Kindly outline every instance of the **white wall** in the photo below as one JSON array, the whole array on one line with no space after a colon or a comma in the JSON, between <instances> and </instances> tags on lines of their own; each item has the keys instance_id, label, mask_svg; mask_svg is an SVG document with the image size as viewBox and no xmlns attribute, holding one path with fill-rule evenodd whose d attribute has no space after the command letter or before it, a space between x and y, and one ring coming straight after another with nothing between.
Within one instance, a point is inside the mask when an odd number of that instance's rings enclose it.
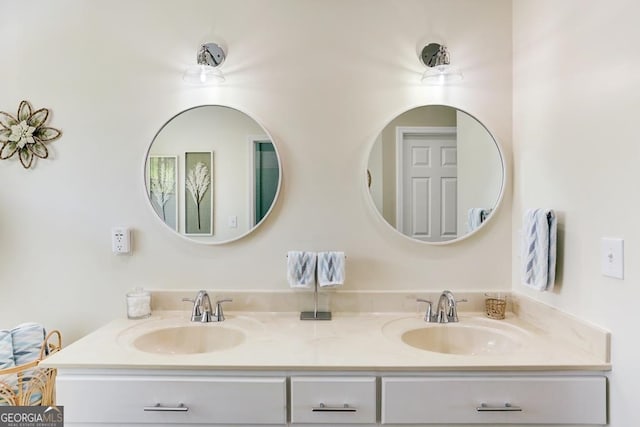
<instances>
[{"instance_id":1,"label":"white wall","mask_svg":"<svg viewBox=\"0 0 640 427\"><path fill-rule=\"evenodd\" d=\"M52 158L38 162L34 170L25 170L14 160L0 162L0 325L5 328L30 319L61 329L69 341L124 313L124 291L135 286L193 289L286 289L285 252L293 249L346 251L349 256L346 289L509 289L511 284L509 257L511 246L511 201L508 197L493 223L471 240L445 247L430 247L394 234L371 208L363 178L370 146L385 124L404 110L427 103L451 104L474 114L496 134L510 155L511 125L511 3L507 0L324 0L108 0L7 0L0 2L0 50L2 54L0 111L14 112L22 98L52 110L50 124L63 130L62 138L50 144ZM200 246L169 233L152 212L145 197L143 167L147 147L161 125L180 110L202 104L227 104L249 114L266 128L281 152L284 180L280 199L266 222L249 237L225 246ZM445 89L420 86L419 79L424 70L417 53L429 41L446 41L453 60L467 76L463 84ZM218 42L226 47L228 56L222 68L228 80L218 89L187 87L180 78L185 67L194 61L197 49L202 42ZM110 250L109 229L116 224L134 228L133 256L113 256Z\"/></svg>"},{"instance_id":2,"label":"white wall","mask_svg":"<svg viewBox=\"0 0 640 427\"><path fill-rule=\"evenodd\" d=\"M640 4L635 0L590 1L578 0L526 0L514 2L514 144L513 265L514 289L608 328L612 333L612 372L610 380L610 426L625 427L638 425L637 397L640 392L640 381L637 307L640 299L639 228L638 224L640 168L640 146L637 130L638 113L640 109L640 81L638 77L640 58L638 53ZM519 285L518 241L523 209L531 207L551 207L557 211L559 218L559 270L557 288L551 293L537 293ZM603 236L625 238L625 280L602 277L600 270L600 240Z\"/></svg>"}]
</instances>

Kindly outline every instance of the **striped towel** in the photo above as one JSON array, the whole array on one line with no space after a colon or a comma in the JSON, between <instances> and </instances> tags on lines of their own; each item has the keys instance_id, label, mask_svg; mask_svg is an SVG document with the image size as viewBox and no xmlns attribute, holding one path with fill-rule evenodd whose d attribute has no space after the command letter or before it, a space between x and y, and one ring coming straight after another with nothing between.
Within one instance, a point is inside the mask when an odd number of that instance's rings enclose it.
<instances>
[{"instance_id":1,"label":"striped towel","mask_svg":"<svg viewBox=\"0 0 640 427\"><path fill-rule=\"evenodd\" d=\"M13 347L11 331L7 330L0 330L0 369L10 368L15 366L15 362L13 352Z\"/></svg>"},{"instance_id":2,"label":"striped towel","mask_svg":"<svg viewBox=\"0 0 640 427\"><path fill-rule=\"evenodd\" d=\"M315 286L316 280L315 276L316 270L316 252L294 251L289 251L287 255L287 279L291 288L307 288Z\"/></svg>"},{"instance_id":3,"label":"striped towel","mask_svg":"<svg viewBox=\"0 0 640 427\"><path fill-rule=\"evenodd\" d=\"M553 289L555 282L557 227L557 221L554 211L550 209L531 209L526 211L523 219L522 240L522 258L522 279L524 285L540 291L549 291Z\"/></svg>"},{"instance_id":4,"label":"striped towel","mask_svg":"<svg viewBox=\"0 0 640 427\"><path fill-rule=\"evenodd\" d=\"M41 348L46 334L43 326L39 324L30 322L21 324L11 330L14 360L16 365L19 365L31 362L35 360L39 357Z\"/></svg>"},{"instance_id":5,"label":"striped towel","mask_svg":"<svg viewBox=\"0 0 640 427\"><path fill-rule=\"evenodd\" d=\"M334 287L343 285L345 280L345 256L344 252L337 252L322 252L318 253L318 284L322 287Z\"/></svg>"},{"instance_id":6,"label":"striped towel","mask_svg":"<svg viewBox=\"0 0 640 427\"><path fill-rule=\"evenodd\" d=\"M11 334L11 330L0 330L0 369L4 369L11 368L15 366L13 354L13 347ZM17 377L15 373L11 375L0 375L0 406L13 406L17 404L12 398L17 390Z\"/></svg>"},{"instance_id":7,"label":"striped towel","mask_svg":"<svg viewBox=\"0 0 640 427\"><path fill-rule=\"evenodd\" d=\"M20 365L32 362L39 358L42 345L46 336L46 332L44 327L37 323L30 322L21 324L11 330L13 345L13 352L16 365ZM23 385L25 393L32 388L29 383L30 378L37 374L37 369L23 371ZM37 387L26 397L30 405L36 405L40 403L42 398L42 394Z\"/></svg>"}]
</instances>

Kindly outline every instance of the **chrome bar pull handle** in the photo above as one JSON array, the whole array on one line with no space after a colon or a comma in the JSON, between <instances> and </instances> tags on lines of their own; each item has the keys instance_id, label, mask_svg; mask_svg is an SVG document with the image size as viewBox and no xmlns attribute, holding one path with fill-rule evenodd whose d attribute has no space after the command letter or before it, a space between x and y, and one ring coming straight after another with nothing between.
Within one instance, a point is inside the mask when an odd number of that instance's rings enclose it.
<instances>
[{"instance_id":1,"label":"chrome bar pull handle","mask_svg":"<svg viewBox=\"0 0 640 427\"><path fill-rule=\"evenodd\" d=\"M349 404L345 404L342 406L327 406L323 403L320 403L319 406L315 407L312 408L312 412L357 412L357 408L347 405Z\"/></svg>"},{"instance_id":2,"label":"chrome bar pull handle","mask_svg":"<svg viewBox=\"0 0 640 427\"><path fill-rule=\"evenodd\" d=\"M145 411L154 412L186 412L190 409L182 403L175 407L163 406L159 403L157 403L153 406L146 406L142 409Z\"/></svg>"},{"instance_id":3,"label":"chrome bar pull handle","mask_svg":"<svg viewBox=\"0 0 640 427\"><path fill-rule=\"evenodd\" d=\"M483 402L479 407L475 407L477 412L522 412L523 410L521 407L512 405L511 403L505 403L504 406L490 406Z\"/></svg>"}]
</instances>

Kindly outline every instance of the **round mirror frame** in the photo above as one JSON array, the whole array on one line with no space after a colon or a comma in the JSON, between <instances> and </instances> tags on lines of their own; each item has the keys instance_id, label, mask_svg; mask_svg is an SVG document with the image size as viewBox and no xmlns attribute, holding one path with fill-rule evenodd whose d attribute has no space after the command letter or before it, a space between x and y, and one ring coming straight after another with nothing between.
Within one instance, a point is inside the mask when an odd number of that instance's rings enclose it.
<instances>
[{"instance_id":1,"label":"round mirror frame","mask_svg":"<svg viewBox=\"0 0 640 427\"><path fill-rule=\"evenodd\" d=\"M247 237L262 225L272 213L278 200L282 186L283 174L282 160L278 148L271 135L262 124L250 115L241 110L231 106L216 104L202 104L187 108L175 114L165 121L154 135L145 152L142 172L144 197L151 212L153 217L161 223L162 227L167 229L173 234L178 236L192 243L203 245L221 245L231 243ZM252 226L249 230L239 235L228 239L217 241L195 239L190 235L178 232L170 226L158 215L153 206L149 195L148 170L148 162L151 155L151 149L159 134L164 130L166 126L179 116L188 112L203 107L219 107L224 108L238 112L253 120L262 130L265 136L270 140L276 155L278 162L278 184L271 205L259 222Z\"/></svg>"},{"instance_id":2,"label":"round mirror frame","mask_svg":"<svg viewBox=\"0 0 640 427\"><path fill-rule=\"evenodd\" d=\"M393 116L379 131L367 150L364 169L366 173L366 179L363 179L363 190L366 194L365 197L369 206L375 213L374 215L389 229L406 240L420 244L432 246L440 246L456 244L477 234L480 230L484 229L487 223L495 217L496 211L501 205L505 192L507 181L508 167L502 147L495 135L488 129L486 125L475 116L462 109L452 105L442 104L421 104L409 108ZM421 240L413 238L401 232L388 221L377 207L370 191L371 182L369 169L368 168L372 150L376 143L377 136L381 134L393 121L402 115L410 111L422 107L447 107L463 113L472 118L484 128L495 144L502 168L502 178L500 181L500 188L491 214L474 230L454 239L443 241L434 242Z\"/></svg>"}]
</instances>

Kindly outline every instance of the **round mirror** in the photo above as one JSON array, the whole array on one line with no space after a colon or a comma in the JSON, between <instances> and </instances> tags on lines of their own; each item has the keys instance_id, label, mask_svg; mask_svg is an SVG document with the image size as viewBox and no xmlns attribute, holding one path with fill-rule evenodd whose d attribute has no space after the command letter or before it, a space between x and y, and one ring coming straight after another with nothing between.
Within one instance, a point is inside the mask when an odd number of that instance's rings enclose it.
<instances>
[{"instance_id":1,"label":"round mirror","mask_svg":"<svg viewBox=\"0 0 640 427\"><path fill-rule=\"evenodd\" d=\"M154 138L147 153L145 168L145 182L148 199L153 210L164 224L182 236L201 243L216 244L229 242L245 236L257 227L270 212L279 192L281 177L281 167L276 147L268 133L254 120L244 113L229 107L213 105L206 105L192 108L179 113L163 125Z\"/></svg>"},{"instance_id":2,"label":"round mirror","mask_svg":"<svg viewBox=\"0 0 640 427\"><path fill-rule=\"evenodd\" d=\"M485 224L489 219L502 198L505 176L504 159L499 145L484 125L468 113L452 107L440 105L430 105L412 109L398 116L387 125L376 139L370 153L366 175L366 182L371 199L377 210L390 226L406 236L419 241L437 244L455 241L467 237Z\"/></svg>"}]
</instances>

